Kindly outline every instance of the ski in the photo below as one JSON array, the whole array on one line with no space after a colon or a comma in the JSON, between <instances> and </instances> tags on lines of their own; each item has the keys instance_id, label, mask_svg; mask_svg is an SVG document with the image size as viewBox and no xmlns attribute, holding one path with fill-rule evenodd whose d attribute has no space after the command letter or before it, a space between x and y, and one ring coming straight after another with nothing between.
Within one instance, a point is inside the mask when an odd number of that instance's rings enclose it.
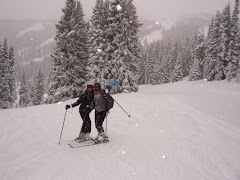
<instances>
[{"instance_id":1,"label":"ski","mask_svg":"<svg viewBox=\"0 0 240 180\"><path fill-rule=\"evenodd\" d=\"M67 144L72 148L78 148L82 147L91 146L99 144L104 144L109 142L109 140L105 140L101 141L97 140L88 140L90 141L80 142L81 143L76 142Z\"/></svg>"}]
</instances>

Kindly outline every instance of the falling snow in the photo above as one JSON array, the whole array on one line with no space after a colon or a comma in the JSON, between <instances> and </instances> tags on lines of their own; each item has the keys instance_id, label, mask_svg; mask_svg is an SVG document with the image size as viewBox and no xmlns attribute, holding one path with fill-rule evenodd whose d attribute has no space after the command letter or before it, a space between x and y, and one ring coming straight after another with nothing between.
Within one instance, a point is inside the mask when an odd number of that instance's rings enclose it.
<instances>
[{"instance_id":1,"label":"falling snow","mask_svg":"<svg viewBox=\"0 0 240 180\"><path fill-rule=\"evenodd\" d=\"M121 5L117 5L117 9L119 12L122 8Z\"/></svg>"},{"instance_id":2,"label":"falling snow","mask_svg":"<svg viewBox=\"0 0 240 180\"><path fill-rule=\"evenodd\" d=\"M102 51L102 49L96 49L98 50L96 51L101 53Z\"/></svg>"}]
</instances>

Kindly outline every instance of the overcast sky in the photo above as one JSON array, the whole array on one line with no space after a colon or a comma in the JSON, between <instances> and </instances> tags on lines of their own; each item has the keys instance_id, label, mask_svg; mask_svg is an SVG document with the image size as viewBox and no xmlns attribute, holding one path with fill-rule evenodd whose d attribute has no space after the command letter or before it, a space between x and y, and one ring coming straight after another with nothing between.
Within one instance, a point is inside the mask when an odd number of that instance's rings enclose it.
<instances>
[{"instance_id":1,"label":"overcast sky","mask_svg":"<svg viewBox=\"0 0 240 180\"><path fill-rule=\"evenodd\" d=\"M142 17L154 19L165 18L170 16L173 17L178 15L185 14L203 12L207 12L215 14L216 10L222 10L229 1L232 5L232 9L234 4L235 0L134 0L135 5L137 6L137 10L138 14ZM65 4L65 0L0 0L0 19L58 19L62 14L61 10ZM96 0L81 0L85 13L89 18Z\"/></svg>"}]
</instances>

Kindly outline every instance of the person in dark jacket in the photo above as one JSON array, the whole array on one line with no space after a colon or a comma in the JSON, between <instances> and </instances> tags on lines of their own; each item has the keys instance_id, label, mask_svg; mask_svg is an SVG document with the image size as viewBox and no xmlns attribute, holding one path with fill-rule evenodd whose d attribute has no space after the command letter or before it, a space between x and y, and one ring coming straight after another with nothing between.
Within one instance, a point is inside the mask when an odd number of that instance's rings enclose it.
<instances>
[{"instance_id":1,"label":"person in dark jacket","mask_svg":"<svg viewBox=\"0 0 240 180\"><path fill-rule=\"evenodd\" d=\"M95 83L93 88L94 94L94 100L95 118L95 126L98 132L98 135L96 139L97 139L100 137L102 138L100 139L107 140L108 138L106 134L105 134L103 126L102 126L106 116L108 112L111 107L109 107L109 100L108 102L109 97L112 97L103 89L101 89L101 84L99 83Z\"/></svg>"},{"instance_id":2,"label":"person in dark jacket","mask_svg":"<svg viewBox=\"0 0 240 180\"><path fill-rule=\"evenodd\" d=\"M66 109L68 109L71 107L73 108L79 105L80 105L79 110L80 115L83 121L83 123L79 136L74 140L82 141L86 141L90 139L89 134L90 136L91 130L91 120L89 115L93 108L93 103L94 97L93 86L91 85L87 85L87 88L77 101L70 106L71 105L66 105Z\"/></svg>"}]
</instances>

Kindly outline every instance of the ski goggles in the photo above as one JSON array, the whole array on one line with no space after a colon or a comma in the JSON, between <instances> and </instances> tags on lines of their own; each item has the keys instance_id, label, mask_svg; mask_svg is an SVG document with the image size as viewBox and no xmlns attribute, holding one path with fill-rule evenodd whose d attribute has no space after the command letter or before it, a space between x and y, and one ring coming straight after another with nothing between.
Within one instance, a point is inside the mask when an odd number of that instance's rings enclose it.
<instances>
[{"instance_id":1,"label":"ski goggles","mask_svg":"<svg viewBox=\"0 0 240 180\"><path fill-rule=\"evenodd\" d=\"M93 88L93 86L91 85L87 85L87 88Z\"/></svg>"},{"instance_id":2,"label":"ski goggles","mask_svg":"<svg viewBox=\"0 0 240 180\"><path fill-rule=\"evenodd\" d=\"M94 85L94 89L99 89L102 88L98 85Z\"/></svg>"}]
</instances>

